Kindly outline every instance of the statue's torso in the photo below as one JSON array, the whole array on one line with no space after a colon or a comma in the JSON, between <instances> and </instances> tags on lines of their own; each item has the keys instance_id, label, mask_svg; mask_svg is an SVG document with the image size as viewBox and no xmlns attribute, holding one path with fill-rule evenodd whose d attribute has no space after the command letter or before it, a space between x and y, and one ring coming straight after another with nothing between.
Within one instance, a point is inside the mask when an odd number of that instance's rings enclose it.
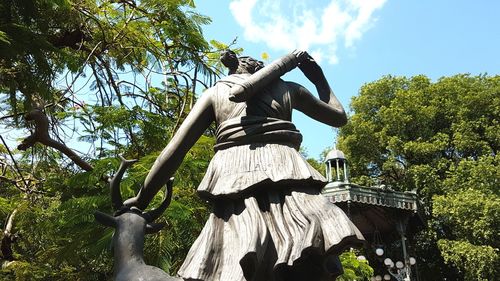
<instances>
[{"instance_id":1,"label":"statue's torso","mask_svg":"<svg viewBox=\"0 0 500 281\"><path fill-rule=\"evenodd\" d=\"M214 108L217 126L217 142L215 146L216 153L209 166L206 174L198 189L199 193L206 198L224 196L237 197L249 190L268 182L277 183L287 181L307 182L313 186L322 186L325 180L323 176L308 164L298 151L302 138L301 134L290 121L292 112L291 97L291 89L285 81L279 79L269 85L246 102L237 103L229 100L229 91L232 84L242 81L246 76L242 75L231 75L218 82L212 94Z\"/></svg>"},{"instance_id":2,"label":"statue's torso","mask_svg":"<svg viewBox=\"0 0 500 281\"><path fill-rule=\"evenodd\" d=\"M247 102L236 103L229 100L229 92L232 84L242 82L249 74L233 74L218 81L214 89L214 94L213 98L217 125L229 119L245 116L252 116L267 117L290 121L292 109L290 88L285 81L278 79L266 87Z\"/></svg>"}]
</instances>

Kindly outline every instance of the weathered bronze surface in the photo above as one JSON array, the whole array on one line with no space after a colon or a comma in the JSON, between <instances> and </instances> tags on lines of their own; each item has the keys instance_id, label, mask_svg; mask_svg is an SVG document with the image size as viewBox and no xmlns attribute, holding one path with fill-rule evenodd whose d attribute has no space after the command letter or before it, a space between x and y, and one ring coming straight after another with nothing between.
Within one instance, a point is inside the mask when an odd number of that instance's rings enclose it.
<instances>
[{"instance_id":1,"label":"weathered bronze surface","mask_svg":"<svg viewBox=\"0 0 500 281\"><path fill-rule=\"evenodd\" d=\"M217 82L215 86L205 91L172 139L157 159L137 196L126 201L124 206L143 210L180 165L185 155L212 122L216 122L217 132L216 153L198 189L199 195L211 203L213 210L204 228L192 247L178 273L185 280L221 280L225 281L264 280L335 280L335 276L341 273L341 267L337 256L343 249L361 244L364 238L341 209L328 201L320 192L326 182L325 178L307 163L298 150L303 137L290 120L293 108L320 122L336 127L343 126L347 120L344 110L332 91L320 67L306 51L295 51L266 66L251 57L238 57L229 51L221 54L221 60L229 68L229 75ZM281 80L281 75L297 67L316 87L319 99L299 84Z\"/></svg>"}]
</instances>

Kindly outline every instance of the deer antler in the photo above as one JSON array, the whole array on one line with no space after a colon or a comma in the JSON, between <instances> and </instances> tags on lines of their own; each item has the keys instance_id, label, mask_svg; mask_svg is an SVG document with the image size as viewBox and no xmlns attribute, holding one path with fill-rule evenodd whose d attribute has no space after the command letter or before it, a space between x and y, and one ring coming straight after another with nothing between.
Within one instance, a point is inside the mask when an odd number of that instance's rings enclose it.
<instances>
[{"instance_id":1,"label":"deer antler","mask_svg":"<svg viewBox=\"0 0 500 281\"><path fill-rule=\"evenodd\" d=\"M121 163L119 168L117 172L114 177L110 180L111 198L113 207L116 211L121 209L123 206L123 202L120 190L120 182L127 168L131 166L136 162L138 161L137 159L129 160L125 159L123 156L119 155L120 160L121 158Z\"/></svg>"},{"instance_id":2,"label":"deer antler","mask_svg":"<svg viewBox=\"0 0 500 281\"><path fill-rule=\"evenodd\" d=\"M117 172L114 176L110 181L110 185L111 199L113 207L115 211L119 211L123 207L123 203L120 190L120 182L127 168L131 166L134 163L138 160L126 160L123 156L119 155L121 162L120 166ZM95 211L94 216L97 221L106 226L115 227L117 223L115 217L106 214L99 211Z\"/></svg>"},{"instance_id":3,"label":"deer antler","mask_svg":"<svg viewBox=\"0 0 500 281\"><path fill-rule=\"evenodd\" d=\"M157 208L144 213L145 217L148 218L148 222L152 222L162 215L161 214L166 210L166 209L169 205L171 201L172 195L172 189L173 183L174 177L170 178L166 185L165 191L164 198L161 204Z\"/></svg>"}]
</instances>

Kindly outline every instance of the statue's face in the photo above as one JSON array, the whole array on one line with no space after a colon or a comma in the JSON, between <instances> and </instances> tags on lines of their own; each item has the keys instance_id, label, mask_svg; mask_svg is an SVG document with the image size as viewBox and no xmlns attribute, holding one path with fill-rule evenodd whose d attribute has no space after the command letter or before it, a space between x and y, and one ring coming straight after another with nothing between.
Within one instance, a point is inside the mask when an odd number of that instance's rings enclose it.
<instances>
[{"instance_id":1,"label":"statue's face","mask_svg":"<svg viewBox=\"0 0 500 281\"><path fill-rule=\"evenodd\" d=\"M220 57L221 62L231 71L232 70L233 71L237 69L238 65L238 59L236 55L233 51L228 50L224 50L226 51L221 52Z\"/></svg>"}]
</instances>

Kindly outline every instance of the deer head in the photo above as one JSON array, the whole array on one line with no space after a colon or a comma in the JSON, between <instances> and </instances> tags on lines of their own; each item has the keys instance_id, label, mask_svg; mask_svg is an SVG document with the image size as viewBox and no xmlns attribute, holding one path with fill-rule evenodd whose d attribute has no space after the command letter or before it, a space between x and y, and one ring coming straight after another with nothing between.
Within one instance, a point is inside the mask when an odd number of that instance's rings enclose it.
<instances>
[{"instance_id":1,"label":"deer head","mask_svg":"<svg viewBox=\"0 0 500 281\"><path fill-rule=\"evenodd\" d=\"M162 280L167 281L180 281L181 279L172 277L159 268L145 264L143 256L144 242L144 234L157 232L163 228L164 224L154 222L165 210L170 203L172 191L172 178L167 184L164 198L160 205L155 209L148 211L143 211L135 207L128 207L123 204L120 188L120 182L127 168L137 161L135 160L127 160L120 156L121 164L116 174L110 181L111 200L115 212L113 216L97 211L94 214L97 221L102 224L108 226L113 227L115 230L113 237L114 267L115 281L145 280L144 281Z\"/></svg>"},{"instance_id":2,"label":"deer head","mask_svg":"<svg viewBox=\"0 0 500 281\"><path fill-rule=\"evenodd\" d=\"M165 224L161 223L153 223L166 209L170 203L172 194L173 177L166 183L166 189L164 198L160 205L156 208L148 211L143 211L135 207L128 207L123 204L123 202L120 190L120 182L127 168L133 165L138 160L127 160L120 156L121 162L120 166L116 174L110 181L110 188L112 205L115 212L113 216L97 211L94 214L96 220L100 223L106 226L117 228L121 220L127 220L130 227L135 227L138 223L134 221L141 221L140 218L135 218L132 216L123 214L133 214L143 218L143 227L145 227L145 233L154 233L162 229Z\"/></svg>"}]
</instances>

